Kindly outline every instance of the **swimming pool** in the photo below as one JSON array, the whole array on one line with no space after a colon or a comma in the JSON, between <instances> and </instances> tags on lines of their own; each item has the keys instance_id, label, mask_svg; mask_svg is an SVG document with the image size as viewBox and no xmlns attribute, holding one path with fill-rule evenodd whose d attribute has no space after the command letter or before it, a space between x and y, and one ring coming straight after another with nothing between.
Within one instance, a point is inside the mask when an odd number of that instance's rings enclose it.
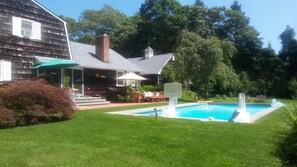
<instances>
[{"instance_id":1,"label":"swimming pool","mask_svg":"<svg viewBox=\"0 0 297 167\"><path fill-rule=\"evenodd\" d=\"M229 121L233 114L236 110L238 108L238 104L234 103L230 104L231 103L223 103L217 104L219 103L204 104L194 103L190 103L188 104L184 104L176 105L177 118L191 119L195 119L205 121L211 120L218 121ZM246 107L247 107L247 111L250 115L250 123L253 122L259 118L279 108L279 106L275 107L276 106L272 107L271 106L270 104L247 104ZM138 116L155 116L155 108L144 108L145 109L140 109L120 111L114 112L109 112L109 114L131 115ZM164 106L162 107L158 107L156 108L157 110L158 116L162 116L162 110L168 108L168 106Z\"/></svg>"},{"instance_id":2,"label":"swimming pool","mask_svg":"<svg viewBox=\"0 0 297 167\"><path fill-rule=\"evenodd\" d=\"M194 105L177 107L176 108L177 117L180 118L201 119L207 119L211 118L216 120L227 121L231 118L234 112L238 108L238 104L198 104ZM269 108L272 106L267 104L260 105L258 104L247 104L246 106L248 114L252 115ZM134 114L145 115L154 115L155 111L153 110L152 111L140 112ZM159 116L162 115L162 111L163 110L159 109L157 111Z\"/></svg>"}]
</instances>

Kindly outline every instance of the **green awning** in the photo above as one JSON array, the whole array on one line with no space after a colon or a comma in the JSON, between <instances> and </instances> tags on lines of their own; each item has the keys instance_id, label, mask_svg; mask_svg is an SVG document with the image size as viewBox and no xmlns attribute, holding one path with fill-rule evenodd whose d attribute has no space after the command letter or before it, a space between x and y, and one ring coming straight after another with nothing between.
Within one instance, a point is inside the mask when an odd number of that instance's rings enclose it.
<instances>
[{"instance_id":1,"label":"green awning","mask_svg":"<svg viewBox=\"0 0 297 167\"><path fill-rule=\"evenodd\" d=\"M51 60L47 62L45 62L41 64L34 67L32 68L35 69L53 69L64 68L77 66L78 64L69 60L61 59L58 58Z\"/></svg>"}]
</instances>

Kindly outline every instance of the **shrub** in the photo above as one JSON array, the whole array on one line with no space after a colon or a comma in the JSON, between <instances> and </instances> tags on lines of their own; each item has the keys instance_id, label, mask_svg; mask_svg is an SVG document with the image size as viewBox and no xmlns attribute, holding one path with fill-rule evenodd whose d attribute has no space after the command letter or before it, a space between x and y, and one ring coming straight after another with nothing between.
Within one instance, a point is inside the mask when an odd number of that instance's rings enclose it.
<instances>
[{"instance_id":1,"label":"shrub","mask_svg":"<svg viewBox=\"0 0 297 167\"><path fill-rule=\"evenodd\" d=\"M16 122L16 120L15 115L13 111L0 106L0 128L4 128L11 127L15 126Z\"/></svg>"},{"instance_id":2,"label":"shrub","mask_svg":"<svg viewBox=\"0 0 297 167\"><path fill-rule=\"evenodd\" d=\"M217 99L220 99L221 97L221 96L217 94L218 95L215 95L216 100Z\"/></svg>"},{"instance_id":3,"label":"shrub","mask_svg":"<svg viewBox=\"0 0 297 167\"><path fill-rule=\"evenodd\" d=\"M117 101L122 102L124 102L124 96L118 94L117 97Z\"/></svg>"},{"instance_id":4,"label":"shrub","mask_svg":"<svg viewBox=\"0 0 297 167\"><path fill-rule=\"evenodd\" d=\"M223 96L222 94L222 99L228 99L228 97L224 94Z\"/></svg>"},{"instance_id":5,"label":"shrub","mask_svg":"<svg viewBox=\"0 0 297 167\"><path fill-rule=\"evenodd\" d=\"M158 85L143 85L140 90L144 92L150 91L151 92L159 91L163 91L163 87Z\"/></svg>"},{"instance_id":6,"label":"shrub","mask_svg":"<svg viewBox=\"0 0 297 167\"><path fill-rule=\"evenodd\" d=\"M130 102L131 100L130 96L129 95L125 95L124 98L124 102Z\"/></svg>"},{"instance_id":7,"label":"shrub","mask_svg":"<svg viewBox=\"0 0 297 167\"><path fill-rule=\"evenodd\" d=\"M32 124L40 122L38 121L47 122L53 120L63 120L68 119L72 116L75 111L74 104L69 95L67 91L57 87L48 84L45 80L30 81L19 81L8 85L3 87L0 91L0 105L5 108L13 111L19 118L17 118L17 124L23 125L24 124Z\"/></svg>"},{"instance_id":8,"label":"shrub","mask_svg":"<svg viewBox=\"0 0 297 167\"><path fill-rule=\"evenodd\" d=\"M183 89L182 92L182 97L180 97L184 100L195 100L197 96L198 95L194 92L186 89Z\"/></svg>"},{"instance_id":9,"label":"shrub","mask_svg":"<svg viewBox=\"0 0 297 167\"><path fill-rule=\"evenodd\" d=\"M297 166L297 158L296 160L297 154L297 107L296 102L292 107L288 108L287 117L288 118L287 125L288 125L286 130L283 133L281 139L279 143L278 151L279 155L283 162L283 165L286 166Z\"/></svg>"}]
</instances>

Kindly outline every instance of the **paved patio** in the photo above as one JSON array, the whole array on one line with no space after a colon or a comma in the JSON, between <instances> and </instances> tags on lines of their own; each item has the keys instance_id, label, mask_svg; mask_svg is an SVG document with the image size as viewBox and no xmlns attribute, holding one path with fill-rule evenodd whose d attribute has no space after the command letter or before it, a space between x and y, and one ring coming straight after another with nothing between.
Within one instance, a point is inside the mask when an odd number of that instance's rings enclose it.
<instances>
[{"instance_id":1,"label":"paved patio","mask_svg":"<svg viewBox=\"0 0 297 167\"><path fill-rule=\"evenodd\" d=\"M106 108L116 107L127 106L140 105L151 104L153 103L148 102L146 103L112 103L103 105L87 106L79 106L78 109L81 110L93 109Z\"/></svg>"}]
</instances>

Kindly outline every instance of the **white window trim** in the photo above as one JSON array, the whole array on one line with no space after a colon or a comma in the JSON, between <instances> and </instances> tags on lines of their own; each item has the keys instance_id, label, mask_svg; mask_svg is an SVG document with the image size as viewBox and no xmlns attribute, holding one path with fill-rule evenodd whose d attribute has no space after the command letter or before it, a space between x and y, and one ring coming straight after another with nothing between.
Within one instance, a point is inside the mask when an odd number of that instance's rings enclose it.
<instances>
[{"instance_id":1,"label":"white window trim","mask_svg":"<svg viewBox=\"0 0 297 167\"><path fill-rule=\"evenodd\" d=\"M11 81L11 62L0 60L0 81Z\"/></svg>"},{"instance_id":2,"label":"white window trim","mask_svg":"<svg viewBox=\"0 0 297 167\"><path fill-rule=\"evenodd\" d=\"M35 40L41 40L41 24L39 22L35 22L35 21L18 17L13 16L12 19L12 35L19 36L17 37L27 38ZM24 21L31 22L32 24L32 36L30 37L26 37L22 35L22 21Z\"/></svg>"},{"instance_id":3,"label":"white window trim","mask_svg":"<svg viewBox=\"0 0 297 167\"><path fill-rule=\"evenodd\" d=\"M116 86L119 87L124 87L125 85L125 81L123 80L116 80ZM121 77L119 76L125 75L125 72L123 71L116 71L116 78ZM119 82L123 82L123 84L119 84ZM122 75L119 75L119 73L122 73Z\"/></svg>"}]
</instances>

